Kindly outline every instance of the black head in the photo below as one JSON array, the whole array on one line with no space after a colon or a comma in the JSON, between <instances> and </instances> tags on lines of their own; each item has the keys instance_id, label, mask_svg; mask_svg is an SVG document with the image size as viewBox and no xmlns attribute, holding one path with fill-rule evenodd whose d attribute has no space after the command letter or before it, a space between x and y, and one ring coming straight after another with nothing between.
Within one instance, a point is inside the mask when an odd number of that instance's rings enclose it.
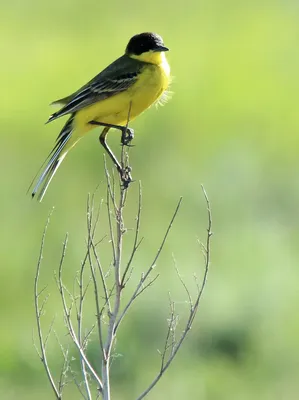
<instances>
[{"instance_id":1,"label":"black head","mask_svg":"<svg viewBox=\"0 0 299 400\"><path fill-rule=\"evenodd\" d=\"M163 39L158 35L154 33L146 32L133 36L130 40L126 48L125 54L129 54L140 55L143 53L150 51L157 52L168 51L169 49L164 46Z\"/></svg>"}]
</instances>

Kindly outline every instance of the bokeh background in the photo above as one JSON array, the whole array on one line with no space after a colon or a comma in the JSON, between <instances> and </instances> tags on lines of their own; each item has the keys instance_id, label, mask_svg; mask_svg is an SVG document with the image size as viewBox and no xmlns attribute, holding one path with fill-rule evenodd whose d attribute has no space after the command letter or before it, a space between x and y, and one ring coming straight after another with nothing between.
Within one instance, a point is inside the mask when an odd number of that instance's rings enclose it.
<instances>
[{"instance_id":1,"label":"bokeh background","mask_svg":"<svg viewBox=\"0 0 299 400\"><path fill-rule=\"evenodd\" d=\"M67 342L53 272L57 268L64 236L67 231L70 237L65 268L65 280L70 286L84 256L86 232L86 196L100 184L97 202L105 193L102 150L98 144L98 132L90 133L68 156L52 183L43 203L33 202L25 190L51 148L64 121L59 120L49 125L43 125L52 110L47 104L73 92L123 52L129 38L136 33L149 30L159 32L171 50L168 55L174 78L172 86L173 99L162 108L149 110L132 125L136 133L130 159L136 181L141 180L143 188L143 209L142 232L145 239L135 263L135 277L127 291L151 260L159 244L179 197L183 195L183 204L157 268L161 277L135 306L125 322L117 343L112 379L114 399L133 399L144 389L159 368L159 356L156 349L161 348L167 324L169 290L182 318L186 311L185 296L173 267L173 254L184 278L194 293L193 273L202 274L203 264L197 239L205 239L206 213L200 183L204 184L212 204L213 222L212 262L208 282L197 319L185 345L168 372L148 398L157 400L186 398L207 400L298 399L299 349L298 285L299 237L299 154L298 71L299 9L298 2L288 0L250 1L191 0L171 3L165 0L112 2L65 0L46 2L29 0L1 2L1 97L0 129L1 133L1 248L0 293L1 334L0 349L0 397L4 399L52 399L53 395L32 343L35 321L33 303L33 282L43 227L50 209L55 206L48 232L42 269L42 282L47 284L50 295L45 318L45 331L52 316L57 315L55 326L62 340ZM138 196L137 182L130 187L126 227L133 228ZM61 363L59 348L54 338L49 345L49 361L56 374ZM111 252L107 239L101 249L104 262L109 263ZM119 152L119 134L111 133L108 140L115 151ZM65 398L80 399L78 392L70 384ZM96 366L96 334L89 354ZM99 238L106 231L104 221L100 226ZM127 241L131 243L133 233L129 229ZM87 323L95 311L88 309Z\"/></svg>"}]
</instances>

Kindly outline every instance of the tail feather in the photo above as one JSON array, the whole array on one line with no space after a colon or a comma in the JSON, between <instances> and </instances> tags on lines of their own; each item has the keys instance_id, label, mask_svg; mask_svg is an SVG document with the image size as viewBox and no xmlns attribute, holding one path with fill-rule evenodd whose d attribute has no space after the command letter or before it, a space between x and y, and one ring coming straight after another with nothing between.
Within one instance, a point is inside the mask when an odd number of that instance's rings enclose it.
<instances>
[{"instance_id":1,"label":"tail feather","mask_svg":"<svg viewBox=\"0 0 299 400\"><path fill-rule=\"evenodd\" d=\"M48 170L46 175L45 175L41 181L40 179L36 187L33 191L32 193L32 197L34 197L41 184L43 183L38 195L38 201L42 201L43 198L54 175L59 167L64 158L66 154L66 153L61 157L56 159L53 163Z\"/></svg>"},{"instance_id":2,"label":"tail feather","mask_svg":"<svg viewBox=\"0 0 299 400\"><path fill-rule=\"evenodd\" d=\"M40 201L42 200L49 185L53 177L67 153L68 149L65 148L70 139L72 135L73 129L73 116L71 116L65 125L58 137L55 145L53 149L50 153L45 162L47 162L46 166L37 181L33 189L32 194L33 199L39 191L38 200Z\"/></svg>"}]
</instances>

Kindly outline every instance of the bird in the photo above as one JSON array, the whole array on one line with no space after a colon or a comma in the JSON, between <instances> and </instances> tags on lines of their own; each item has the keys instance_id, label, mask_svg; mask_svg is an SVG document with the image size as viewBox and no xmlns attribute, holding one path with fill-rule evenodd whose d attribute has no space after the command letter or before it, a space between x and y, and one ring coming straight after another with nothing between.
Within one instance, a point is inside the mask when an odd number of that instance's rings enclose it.
<instances>
[{"instance_id":1,"label":"bird","mask_svg":"<svg viewBox=\"0 0 299 400\"><path fill-rule=\"evenodd\" d=\"M128 42L124 54L113 62L81 88L69 96L53 102L52 105L61 106L59 110L51 115L46 124L66 115L70 115L58 136L55 145L42 166L43 170L40 175L35 177L29 189L33 186L32 198L37 195L38 201L42 200L54 175L69 151L83 137L90 131L98 126L102 125L103 129L99 137L100 142L112 160L119 173L123 183L128 183L129 178L107 144L106 137L111 127L121 131L121 143L128 146L134 136L134 131L127 125L134 119L153 104L157 103L167 96L167 90L171 82L170 67L165 54L169 50L164 44L162 37L155 33L145 32L133 36Z\"/></svg>"}]
</instances>

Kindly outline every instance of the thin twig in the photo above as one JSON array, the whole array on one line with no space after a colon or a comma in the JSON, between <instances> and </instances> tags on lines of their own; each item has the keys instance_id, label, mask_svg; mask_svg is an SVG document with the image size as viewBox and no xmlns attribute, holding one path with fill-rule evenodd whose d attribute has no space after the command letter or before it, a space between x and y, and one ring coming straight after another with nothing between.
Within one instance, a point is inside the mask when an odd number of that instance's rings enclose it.
<instances>
[{"instance_id":1,"label":"thin twig","mask_svg":"<svg viewBox=\"0 0 299 400\"><path fill-rule=\"evenodd\" d=\"M54 336L55 334L56 339L61 350L61 352L63 356L63 364L61 370L59 381L59 390L61 394L62 394L65 384L66 386L67 380L67 373L70 367L69 365L68 350L64 350L64 349L60 341L56 332L55 330L54 332Z\"/></svg>"},{"instance_id":2,"label":"thin twig","mask_svg":"<svg viewBox=\"0 0 299 400\"><path fill-rule=\"evenodd\" d=\"M121 191L117 215L116 220L117 227L116 228L116 232L114 268L115 276L114 274L115 294L115 298L113 312L109 314L109 319L107 335L106 341L104 347L102 365L103 391L104 400L110 400L110 374L109 367L111 352L112 347L115 335L115 325L120 306L120 302L121 292L122 288L120 282L121 254L122 256L122 238L124 233L123 224L123 211L125 194L125 190L123 188Z\"/></svg>"},{"instance_id":3,"label":"thin twig","mask_svg":"<svg viewBox=\"0 0 299 400\"><path fill-rule=\"evenodd\" d=\"M112 223L111 212L110 203L111 195L108 187L107 192L107 206L108 220L109 226L110 238L112 246L113 256L114 263L115 265L116 254L114 234ZM107 184L109 187L108 183L110 179L108 169L107 171L107 167L105 164L105 171L107 182Z\"/></svg>"},{"instance_id":4,"label":"thin twig","mask_svg":"<svg viewBox=\"0 0 299 400\"><path fill-rule=\"evenodd\" d=\"M125 278L134 258L136 252L141 243L142 239L140 241L139 238L140 229L141 215L142 195L141 181L140 183L139 181L139 193L138 206L138 210L136 220L135 236L134 239L133 248L128 262L124 270L121 282L121 286L124 287L125 285Z\"/></svg>"},{"instance_id":5,"label":"thin twig","mask_svg":"<svg viewBox=\"0 0 299 400\"><path fill-rule=\"evenodd\" d=\"M146 273L142 274L141 278L135 290L130 299L124 308L116 323L115 328L115 333L131 305L139 294L140 290L143 291L143 287L144 283L154 268L163 248L178 212L181 205L182 200L181 196L177 205L173 215L167 228L164 236L156 254Z\"/></svg>"},{"instance_id":6,"label":"thin twig","mask_svg":"<svg viewBox=\"0 0 299 400\"><path fill-rule=\"evenodd\" d=\"M169 339L170 339L172 335L173 327L175 316L175 305L171 298L170 291L168 295L169 296L170 310L170 317L168 323L168 328L164 345L164 349L162 353L161 354L161 369L163 369L165 363L165 359L169 345Z\"/></svg>"},{"instance_id":7,"label":"thin twig","mask_svg":"<svg viewBox=\"0 0 299 400\"><path fill-rule=\"evenodd\" d=\"M40 250L35 277L34 286L34 294L35 310L39 343L41 353L40 354L40 358L45 369L47 376L55 395L57 399L61 400L61 394L56 385L53 378L48 364L45 346L45 342L44 342L41 324L41 310L39 304L39 295L38 288L41 265L43 257L43 251L45 243L45 239L50 220L53 210L50 213L46 222L42 237L41 245Z\"/></svg>"},{"instance_id":8,"label":"thin twig","mask_svg":"<svg viewBox=\"0 0 299 400\"><path fill-rule=\"evenodd\" d=\"M142 284L142 286L136 295L134 299L134 300L144 292L148 287L152 286L155 281L159 278L160 274L157 274L154 278L149 281L146 285Z\"/></svg>"},{"instance_id":9,"label":"thin twig","mask_svg":"<svg viewBox=\"0 0 299 400\"><path fill-rule=\"evenodd\" d=\"M190 291L189 290L187 287L187 286L183 280L181 275L178 269L174 256L173 254L174 265L177 275L188 297L188 299L191 309L193 309L193 303Z\"/></svg>"},{"instance_id":10,"label":"thin twig","mask_svg":"<svg viewBox=\"0 0 299 400\"><path fill-rule=\"evenodd\" d=\"M96 216L95 218L93 230L92 234L92 238L94 238L96 230L97 227L100 219L101 209L102 209L103 199L101 199L97 209ZM98 186L92 196L93 197L92 204L94 204L94 200L95 194L98 188Z\"/></svg>"},{"instance_id":11,"label":"thin twig","mask_svg":"<svg viewBox=\"0 0 299 400\"><path fill-rule=\"evenodd\" d=\"M59 385L63 387L66 383L67 382L63 381L63 376L66 376L66 372L69 371L72 376L72 378L80 393L84 400L87 400L87 398L83 392L81 388L79 383L77 381L74 371L73 372L70 365L70 361L68 355L69 351L67 350L65 351L56 332L54 331L55 336L58 344L59 346L64 359L63 365L61 373Z\"/></svg>"},{"instance_id":12,"label":"thin twig","mask_svg":"<svg viewBox=\"0 0 299 400\"><path fill-rule=\"evenodd\" d=\"M112 183L111 185L111 180L109 172L106 161L106 157L104 153L104 166L106 179L107 185L108 193L111 199L113 205L114 211L115 213L117 209L115 190L115 184L114 173L112 173Z\"/></svg>"},{"instance_id":13,"label":"thin twig","mask_svg":"<svg viewBox=\"0 0 299 400\"><path fill-rule=\"evenodd\" d=\"M91 255L90 250L92 246L92 240L91 236L92 228L92 210L90 207L89 199L88 198L87 211L87 221L88 241L87 248L89 261L91 272L94 287L94 291L96 310L96 314L98 331L100 344L103 353L103 339L102 330L101 317L100 308L99 293L95 271Z\"/></svg>"},{"instance_id":14,"label":"thin twig","mask_svg":"<svg viewBox=\"0 0 299 400\"><path fill-rule=\"evenodd\" d=\"M201 186L204 196L207 207L208 221L206 242L204 248L205 246L205 258L204 256L205 265L204 274L201 285L199 288L197 297L193 307L191 302L190 307L189 316L185 325L185 327L178 341L172 347L171 352L167 361L165 361L166 354L167 348L167 343L169 336L169 326L168 329L166 339L166 344L164 348L164 352L162 355L162 360L161 367L159 372L155 378L145 391L136 399L139 400L143 399L156 385L172 362L186 337L191 328L198 309L202 294L206 284L210 263L210 247L212 232L212 218L210 204L207 194L203 186ZM187 287L183 284L184 288L188 291ZM189 299L192 297L188 294Z\"/></svg>"},{"instance_id":15,"label":"thin twig","mask_svg":"<svg viewBox=\"0 0 299 400\"><path fill-rule=\"evenodd\" d=\"M103 288L104 290L105 302L108 306L108 311L110 314L111 310L110 299L108 294L108 290L106 282L106 280L102 266L97 252L96 249L96 247L92 240L91 241L90 245L91 244L96 262L99 270Z\"/></svg>"},{"instance_id":16,"label":"thin twig","mask_svg":"<svg viewBox=\"0 0 299 400\"><path fill-rule=\"evenodd\" d=\"M54 316L51 322L49 327L48 332L44 341L44 347L46 351L47 348L47 343L53 330L55 320L55 316Z\"/></svg>"},{"instance_id":17,"label":"thin twig","mask_svg":"<svg viewBox=\"0 0 299 400\"><path fill-rule=\"evenodd\" d=\"M79 309L77 313L78 327L78 340L83 350L84 350L84 339L82 338L82 334L83 312L83 308L86 291L88 286L87 286L85 291L84 289L84 276L85 262L83 262L81 266L79 283ZM88 380L88 377L86 369L86 365L83 358L80 356L81 369L83 377L83 381L84 383L87 396L87 399L90 400L92 399L91 392ZM86 398L85 395L84 398Z\"/></svg>"},{"instance_id":18,"label":"thin twig","mask_svg":"<svg viewBox=\"0 0 299 400\"><path fill-rule=\"evenodd\" d=\"M101 380L89 362L79 342L74 329L73 325L71 321L71 312L72 304L69 308L67 305L64 292L65 290L62 279L62 268L67 246L68 238L67 234L64 242L62 254L59 267L58 280L58 285L65 317L66 322L69 334L70 334L73 341L78 350L80 355L83 359L90 372L93 377L97 382L99 387L101 391L103 386Z\"/></svg>"},{"instance_id":19,"label":"thin twig","mask_svg":"<svg viewBox=\"0 0 299 400\"><path fill-rule=\"evenodd\" d=\"M85 349L89 340L90 337L93 332L96 325L95 323L94 323L84 336L82 346L83 349Z\"/></svg>"}]
</instances>

